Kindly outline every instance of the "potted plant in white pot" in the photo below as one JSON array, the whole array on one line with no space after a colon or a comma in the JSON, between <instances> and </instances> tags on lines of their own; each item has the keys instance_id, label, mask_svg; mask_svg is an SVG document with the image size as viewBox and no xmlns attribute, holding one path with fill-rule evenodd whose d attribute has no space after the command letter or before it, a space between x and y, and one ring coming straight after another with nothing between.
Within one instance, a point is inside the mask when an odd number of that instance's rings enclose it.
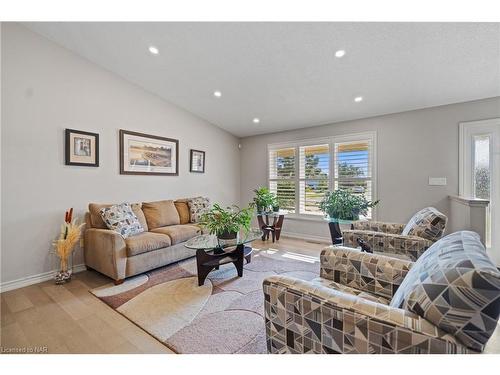
<instances>
[{"instance_id":1,"label":"potted plant in white pot","mask_svg":"<svg viewBox=\"0 0 500 375\"><path fill-rule=\"evenodd\" d=\"M326 220L328 220L333 245L342 243L342 235L340 227L340 224L349 225L353 222L359 220L359 216L362 215L366 216L368 213L368 209L376 206L379 201L372 202L367 200L364 195L355 194L345 188L332 191L327 191L319 205L320 210L324 212Z\"/></svg>"},{"instance_id":2,"label":"potted plant in white pot","mask_svg":"<svg viewBox=\"0 0 500 375\"><path fill-rule=\"evenodd\" d=\"M273 207L277 205L277 199L276 194L272 193L267 187L259 187L258 189L254 189L255 196L253 200L257 210L257 214L261 214L272 211Z\"/></svg>"},{"instance_id":3,"label":"potted plant in white pot","mask_svg":"<svg viewBox=\"0 0 500 375\"><path fill-rule=\"evenodd\" d=\"M253 207L240 208L235 205L224 208L217 203L208 211L201 215L200 224L209 231L210 234L216 235L219 245L223 243L237 239L238 235L241 230L248 232L250 230L250 226L253 213Z\"/></svg>"}]
</instances>

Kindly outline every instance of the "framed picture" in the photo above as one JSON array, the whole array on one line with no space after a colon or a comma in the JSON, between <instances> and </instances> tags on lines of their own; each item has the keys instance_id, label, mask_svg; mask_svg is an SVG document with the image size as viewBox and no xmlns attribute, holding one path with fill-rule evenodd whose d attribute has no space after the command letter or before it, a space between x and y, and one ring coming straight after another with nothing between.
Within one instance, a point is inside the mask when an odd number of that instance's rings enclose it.
<instances>
[{"instance_id":1,"label":"framed picture","mask_svg":"<svg viewBox=\"0 0 500 375\"><path fill-rule=\"evenodd\" d=\"M65 129L65 164L68 165L99 167L99 134L71 129Z\"/></svg>"},{"instance_id":2,"label":"framed picture","mask_svg":"<svg viewBox=\"0 0 500 375\"><path fill-rule=\"evenodd\" d=\"M120 130L120 174L149 175L163 175L178 176L178 163L179 141L174 139L134 132L124 130Z\"/></svg>"},{"instance_id":3,"label":"framed picture","mask_svg":"<svg viewBox=\"0 0 500 375\"><path fill-rule=\"evenodd\" d=\"M190 172L200 173L204 173L205 171L205 152L203 151L195 150L191 149L190 152Z\"/></svg>"}]
</instances>

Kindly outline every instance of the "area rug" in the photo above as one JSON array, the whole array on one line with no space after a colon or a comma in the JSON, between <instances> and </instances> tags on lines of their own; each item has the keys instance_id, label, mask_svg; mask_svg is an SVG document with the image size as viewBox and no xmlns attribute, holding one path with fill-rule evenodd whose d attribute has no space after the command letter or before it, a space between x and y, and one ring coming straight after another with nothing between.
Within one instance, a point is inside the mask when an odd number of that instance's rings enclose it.
<instances>
[{"instance_id":1,"label":"area rug","mask_svg":"<svg viewBox=\"0 0 500 375\"><path fill-rule=\"evenodd\" d=\"M251 262L245 265L243 277L238 277L234 265L228 264L209 274L203 286L198 286L195 259L193 258L128 279L122 284L117 286L110 284L90 291L98 298L163 343L175 353L254 353L267 353L264 320L264 297L262 289L262 281L269 276L279 274L293 276L310 281L319 275L319 257L314 257L292 252L265 250L255 250Z\"/></svg>"}]
</instances>

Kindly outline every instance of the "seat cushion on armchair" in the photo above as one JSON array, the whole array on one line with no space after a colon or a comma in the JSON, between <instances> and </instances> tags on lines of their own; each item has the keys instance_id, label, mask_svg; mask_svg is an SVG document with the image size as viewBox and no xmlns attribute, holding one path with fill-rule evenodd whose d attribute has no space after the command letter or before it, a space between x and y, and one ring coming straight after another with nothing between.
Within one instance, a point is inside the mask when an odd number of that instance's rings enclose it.
<instances>
[{"instance_id":1,"label":"seat cushion on armchair","mask_svg":"<svg viewBox=\"0 0 500 375\"><path fill-rule=\"evenodd\" d=\"M426 207L415 214L409 221L403 230L402 235L406 236L411 235L421 237L432 241L436 241L442 237L447 223L447 217L443 214L433 207Z\"/></svg>"},{"instance_id":2,"label":"seat cushion on armchair","mask_svg":"<svg viewBox=\"0 0 500 375\"><path fill-rule=\"evenodd\" d=\"M169 236L163 234L148 232L144 232L137 235L132 236L125 239L127 254L129 257L137 255L162 248L169 247L171 244L171 240Z\"/></svg>"},{"instance_id":3,"label":"seat cushion on armchair","mask_svg":"<svg viewBox=\"0 0 500 375\"><path fill-rule=\"evenodd\" d=\"M199 226L190 224L186 224L184 225L174 225L153 229L152 232L159 233L169 236L173 245L186 241L192 238L201 234L201 230Z\"/></svg>"},{"instance_id":4,"label":"seat cushion on armchair","mask_svg":"<svg viewBox=\"0 0 500 375\"><path fill-rule=\"evenodd\" d=\"M380 303L385 305L389 305L390 300L385 298L368 292L353 288L343 284L335 282L331 280L320 277L318 277L310 281L315 284L328 287L342 292L369 300L373 302Z\"/></svg>"},{"instance_id":5,"label":"seat cushion on armchair","mask_svg":"<svg viewBox=\"0 0 500 375\"><path fill-rule=\"evenodd\" d=\"M393 307L409 310L430 321L443 330L452 334L465 345L472 349L482 351L486 343L496 328L500 310L500 273L489 258L478 234L470 231L461 231L449 235L434 243L413 265L389 304Z\"/></svg>"}]
</instances>

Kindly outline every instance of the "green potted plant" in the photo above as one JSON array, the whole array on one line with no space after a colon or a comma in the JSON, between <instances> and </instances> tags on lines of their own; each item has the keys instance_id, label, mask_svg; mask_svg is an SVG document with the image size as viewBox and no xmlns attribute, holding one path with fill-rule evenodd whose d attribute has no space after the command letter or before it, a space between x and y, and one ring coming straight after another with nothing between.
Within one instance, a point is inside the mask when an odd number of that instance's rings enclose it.
<instances>
[{"instance_id":1,"label":"green potted plant","mask_svg":"<svg viewBox=\"0 0 500 375\"><path fill-rule=\"evenodd\" d=\"M276 196L275 195L274 200L272 206L273 213L274 212L279 212L280 208L280 199Z\"/></svg>"},{"instance_id":2,"label":"green potted plant","mask_svg":"<svg viewBox=\"0 0 500 375\"><path fill-rule=\"evenodd\" d=\"M326 218L329 222L330 231L333 244L337 244L342 243L342 236L339 224L349 224L359 219L359 215L368 215L368 209L376 206L379 201L372 202L367 200L364 195L356 194L347 189L339 189L332 191L327 191L319 205L320 210L325 213Z\"/></svg>"},{"instance_id":3,"label":"green potted plant","mask_svg":"<svg viewBox=\"0 0 500 375\"><path fill-rule=\"evenodd\" d=\"M203 214L200 219L200 224L208 230L210 234L216 235L218 239L227 240L236 239L240 230L249 231L253 212L253 207L241 208L235 205L224 208L217 203L212 206L212 208Z\"/></svg>"},{"instance_id":4,"label":"green potted plant","mask_svg":"<svg viewBox=\"0 0 500 375\"><path fill-rule=\"evenodd\" d=\"M267 187L260 187L254 190L255 196L253 200L259 214L268 211L277 203L276 199L277 199L276 195L270 191Z\"/></svg>"}]
</instances>

